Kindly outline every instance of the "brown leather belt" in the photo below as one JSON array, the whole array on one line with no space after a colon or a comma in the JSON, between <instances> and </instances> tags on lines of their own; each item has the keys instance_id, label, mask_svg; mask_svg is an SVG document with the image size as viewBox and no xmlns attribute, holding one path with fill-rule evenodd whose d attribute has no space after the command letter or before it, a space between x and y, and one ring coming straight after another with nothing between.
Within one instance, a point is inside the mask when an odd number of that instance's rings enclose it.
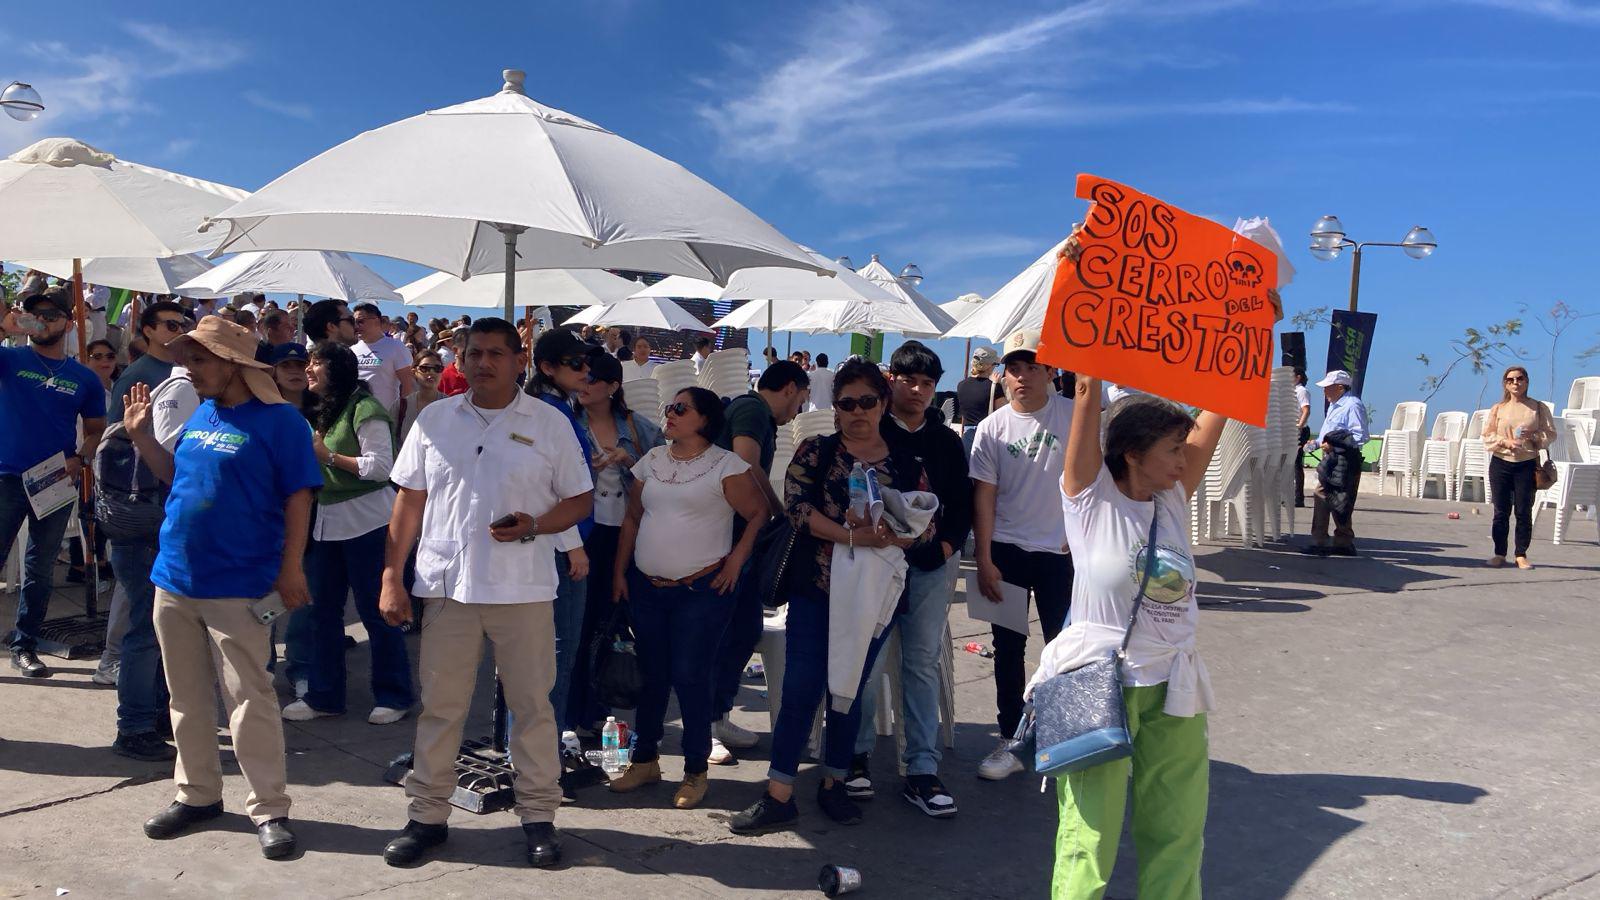
<instances>
[{"instance_id":1,"label":"brown leather belt","mask_svg":"<svg viewBox=\"0 0 1600 900\"><path fill-rule=\"evenodd\" d=\"M680 579L664 579L647 575L645 576L652 587L659 589L675 587L688 585L704 577L717 571L723 564L725 560L718 561L695 573Z\"/></svg>"}]
</instances>

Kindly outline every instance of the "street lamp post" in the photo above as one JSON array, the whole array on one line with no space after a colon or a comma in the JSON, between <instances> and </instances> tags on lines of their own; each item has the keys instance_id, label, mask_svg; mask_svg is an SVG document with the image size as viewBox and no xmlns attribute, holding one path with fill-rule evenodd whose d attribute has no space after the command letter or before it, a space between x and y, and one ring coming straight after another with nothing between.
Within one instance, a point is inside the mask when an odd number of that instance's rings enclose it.
<instances>
[{"instance_id":1,"label":"street lamp post","mask_svg":"<svg viewBox=\"0 0 1600 900\"><path fill-rule=\"evenodd\" d=\"M1323 261L1335 260L1345 248L1353 249L1349 306L1351 312L1357 311L1362 252L1367 246L1400 247L1411 258L1420 260L1428 257L1437 247L1436 239L1428 229L1419 225L1412 228L1401 242L1357 242L1349 240L1342 224L1335 216L1327 215L1319 219L1310 232L1311 241L1310 252L1316 258Z\"/></svg>"}]
</instances>

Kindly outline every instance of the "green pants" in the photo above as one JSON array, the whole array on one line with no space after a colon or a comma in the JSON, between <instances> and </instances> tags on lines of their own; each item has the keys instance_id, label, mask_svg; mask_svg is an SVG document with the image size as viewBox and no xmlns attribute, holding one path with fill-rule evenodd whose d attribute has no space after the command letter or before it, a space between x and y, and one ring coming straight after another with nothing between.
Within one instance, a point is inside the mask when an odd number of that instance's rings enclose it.
<instances>
[{"instance_id":1,"label":"green pants","mask_svg":"<svg viewBox=\"0 0 1600 900\"><path fill-rule=\"evenodd\" d=\"M1053 900L1097 900L1102 897L1115 862L1123 823L1131 767L1133 803L1133 834L1138 864L1138 897L1156 900L1198 900L1201 896L1200 876L1209 782L1208 740L1205 716L1175 717L1162 712L1167 685L1124 688L1124 698L1134 755L1057 779L1059 820L1052 890Z\"/></svg>"}]
</instances>

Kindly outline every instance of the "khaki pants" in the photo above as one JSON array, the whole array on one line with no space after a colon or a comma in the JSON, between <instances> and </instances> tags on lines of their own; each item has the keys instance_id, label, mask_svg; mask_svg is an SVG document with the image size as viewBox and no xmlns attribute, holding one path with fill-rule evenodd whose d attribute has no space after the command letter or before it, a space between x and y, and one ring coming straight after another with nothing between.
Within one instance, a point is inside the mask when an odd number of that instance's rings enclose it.
<instances>
[{"instance_id":1,"label":"khaki pants","mask_svg":"<svg viewBox=\"0 0 1600 900\"><path fill-rule=\"evenodd\" d=\"M1353 528L1354 492L1350 493L1349 509L1335 509L1324 493L1323 488L1319 485L1315 490L1313 497L1313 512L1311 534L1314 544L1321 546L1329 546L1329 522L1331 517L1333 527L1332 546L1340 548L1353 548L1355 536Z\"/></svg>"},{"instance_id":2,"label":"khaki pants","mask_svg":"<svg viewBox=\"0 0 1600 900\"><path fill-rule=\"evenodd\" d=\"M553 603L469 604L447 599L427 598L422 619L419 669L422 708L417 721L413 771L406 784L410 819L427 824L445 824L452 810L449 801L456 785L455 765L482 655L484 637L490 640L511 718L510 753L518 774L515 783L516 810L522 822L552 822L561 800L558 734L549 695L556 679Z\"/></svg>"},{"instance_id":3,"label":"khaki pants","mask_svg":"<svg viewBox=\"0 0 1600 900\"><path fill-rule=\"evenodd\" d=\"M245 598L197 599L178 596L157 587L153 619L164 663L177 756L174 775L178 802L197 807L221 802L223 785L215 720L217 675L212 662L211 647L214 643L222 662L221 680L230 710L230 728L234 753L249 789L245 810L255 824L287 816L290 805L286 783L285 745L279 707L267 668L270 629L255 619Z\"/></svg>"}]
</instances>

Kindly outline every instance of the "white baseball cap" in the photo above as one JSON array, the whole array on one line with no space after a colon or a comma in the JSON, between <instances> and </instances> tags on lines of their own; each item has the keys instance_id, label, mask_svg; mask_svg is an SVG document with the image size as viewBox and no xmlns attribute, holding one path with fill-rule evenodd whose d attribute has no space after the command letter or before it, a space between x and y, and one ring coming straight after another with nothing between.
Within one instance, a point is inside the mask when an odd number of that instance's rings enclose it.
<instances>
[{"instance_id":1,"label":"white baseball cap","mask_svg":"<svg viewBox=\"0 0 1600 900\"><path fill-rule=\"evenodd\" d=\"M1002 363L1008 363L1014 357L1024 353L1034 357L1042 339L1042 331L1038 329L1024 329L1009 335L1005 341L1003 347Z\"/></svg>"},{"instance_id":2,"label":"white baseball cap","mask_svg":"<svg viewBox=\"0 0 1600 900\"><path fill-rule=\"evenodd\" d=\"M1335 385L1341 385L1347 387L1353 386L1353 380L1349 373L1343 370L1334 370L1327 373L1327 375L1316 383L1317 386L1326 388Z\"/></svg>"}]
</instances>

